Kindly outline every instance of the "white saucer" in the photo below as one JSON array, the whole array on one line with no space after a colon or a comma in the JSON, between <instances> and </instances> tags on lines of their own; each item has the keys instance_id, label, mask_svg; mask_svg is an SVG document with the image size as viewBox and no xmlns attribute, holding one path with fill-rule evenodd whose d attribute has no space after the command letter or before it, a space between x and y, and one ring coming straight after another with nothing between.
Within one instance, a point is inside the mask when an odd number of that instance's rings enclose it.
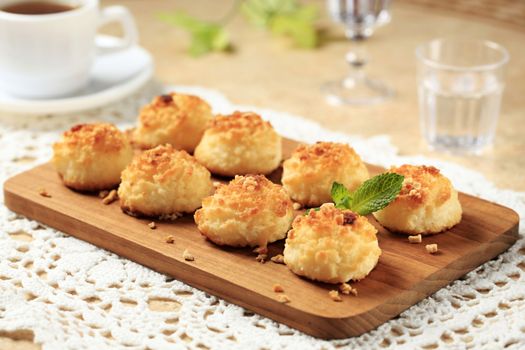
<instances>
[{"instance_id":1,"label":"white saucer","mask_svg":"<svg viewBox=\"0 0 525 350\"><path fill-rule=\"evenodd\" d=\"M28 99L13 97L0 90L0 111L5 111L13 113L38 114L64 113L96 108L118 100L134 92L144 85L153 76L153 60L150 54L139 45L126 50L97 57L96 61L93 67L89 83L84 89L75 93L68 97L63 97L55 99ZM96 41L102 45L109 45L121 40L116 37L104 35L97 35Z\"/></svg>"}]
</instances>

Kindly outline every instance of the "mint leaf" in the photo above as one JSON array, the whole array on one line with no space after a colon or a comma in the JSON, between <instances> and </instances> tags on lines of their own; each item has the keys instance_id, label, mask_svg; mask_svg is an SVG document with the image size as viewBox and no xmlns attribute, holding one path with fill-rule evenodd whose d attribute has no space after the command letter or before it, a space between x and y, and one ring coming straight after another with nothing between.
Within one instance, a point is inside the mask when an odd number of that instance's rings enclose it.
<instances>
[{"instance_id":1,"label":"mint leaf","mask_svg":"<svg viewBox=\"0 0 525 350\"><path fill-rule=\"evenodd\" d=\"M346 209L348 208L348 205L351 198L350 193L347 188L343 185L337 182L333 182L331 190L331 197L334 203L337 208Z\"/></svg>"},{"instance_id":2,"label":"mint leaf","mask_svg":"<svg viewBox=\"0 0 525 350\"><path fill-rule=\"evenodd\" d=\"M404 176L393 173L383 173L372 178L364 182L357 190L352 193L348 208L361 215L366 215L384 208L397 197L402 187Z\"/></svg>"},{"instance_id":3,"label":"mint leaf","mask_svg":"<svg viewBox=\"0 0 525 350\"><path fill-rule=\"evenodd\" d=\"M160 19L165 22L179 27L189 32L192 39L189 51L193 56L199 56L214 51L227 51L230 47L230 39L226 30L220 25L199 20L190 16L183 12L178 11L173 13L163 13L159 15Z\"/></svg>"}]
</instances>

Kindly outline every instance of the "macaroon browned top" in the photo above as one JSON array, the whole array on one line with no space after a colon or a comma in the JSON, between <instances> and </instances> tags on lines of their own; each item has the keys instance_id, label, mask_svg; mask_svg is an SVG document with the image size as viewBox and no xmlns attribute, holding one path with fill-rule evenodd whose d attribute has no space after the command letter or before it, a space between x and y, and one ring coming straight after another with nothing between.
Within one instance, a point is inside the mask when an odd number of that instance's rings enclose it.
<instances>
[{"instance_id":1,"label":"macaroon browned top","mask_svg":"<svg viewBox=\"0 0 525 350\"><path fill-rule=\"evenodd\" d=\"M174 174L178 174L182 168L190 176L193 172L195 167L205 168L184 150L178 150L169 144L165 145L161 145L144 152L135 158L131 164L130 163L126 169L126 173L137 173L139 172L144 176L151 178L155 177L155 180L159 182L168 181Z\"/></svg>"},{"instance_id":2,"label":"macaroon browned top","mask_svg":"<svg viewBox=\"0 0 525 350\"><path fill-rule=\"evenodd\" d=\"M291 157L298 158L303 164L320 165L324 167L338 167L343 164L357 164L361 162L361 159L352 147L346 144L330 142L321 142L321 141L311 145L301 145L296 148Z\"/></svg>"},{"instance_id":3,"label":"macaroon browned top","mask_svg":"<svg viewBox=\"0 0 525 350\"><path fill-rule=\"evenodd\" d=\"M117 151L126 146L127 138L117 127L112 124L106 123L95 123L93 124L78 124L74 126L68 131L64 132L62 140L54 144L53 148L62 147L81 148L85 147L91 150L104 151L108 152L113 151Z\"/></svg>"},{"instance_id":4,"label":"macaroon browned top","mask_svg":"<svg viewBox=\"0 0 525 350\"><path fill-rule=\"evenodd\" d=\"M219 115L208 123L207 133L211 133L218 132L223 133L228 132L234 134L252 134L269 129L273 129L271 123L262 119L261 116L253 112L241 112L237 111L230 115Z\"/></svg>"},{"instance_id":5,"label":"macaroon browned top","mask_svg":"<svg viewBox=\"0 0 525 350\"><path fill-rule=\"evenodd\" d=\"M280 185L275 184L269 180L263 175L247 175L245 176L236 176L228 185L222 184L217 188L214 196L221 205L226 205L232 209L237 210L247 218L252 216L256 216L260 210L268 207L268 203L272 203L272 207L276 216L281 217L286 215L288 210L292 205L291 201ZM203 206L211 204L213 197L208 197L203 200ZM250 207L250 211L245 209Z\"/></svg>"},{"instance_id":6,"label":"macaroon browned top","mask_svg":"<svg viewBox=\"0 0 525 350\"><path fill-rule=\"evenodd\" d=\"M452 185L450 181L440 173L440 170L432 166L425 166L403 165L399 167L393 167L388 171L405 176L401 191L395 201L400 202L405 202L415 207L422 205L429 200L429 195L431 191L438 191L436 195L434 204L438 206L446 201L450 198L452 191Z\"/></svg>"},{"instance_id":7,"label":"macaroon browned top","mask_svg":"<svg viewBox=\"0 0 525 350\"><path fill-rule=\"evenodd\" d=\"M187 118L190 118L192 114L200 110L212 111L211 108L206 101L197 96L172 93L168 94L157 96L147 105L143 107L139 116L140 122L144 128L154 127L155 128L163 125L164 124L171 124L179 122Z\"/></svg>"}]
</instances>

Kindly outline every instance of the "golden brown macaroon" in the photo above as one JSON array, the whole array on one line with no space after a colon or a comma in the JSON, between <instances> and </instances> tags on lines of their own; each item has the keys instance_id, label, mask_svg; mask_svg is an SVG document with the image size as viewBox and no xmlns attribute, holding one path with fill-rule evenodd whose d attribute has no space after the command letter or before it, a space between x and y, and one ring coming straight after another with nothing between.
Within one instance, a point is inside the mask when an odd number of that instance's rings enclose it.
<instances>
[{"instance_id":1,"label":"golden brown macaroon","mask_svg":"<svg viewBox=\"0 0 525 350\"><path fill-rule=\"evenodd\" d=\"M195 221L201 233L216 244L241 247L246 246L254 246L265 247L269 243L284 238L289 228L294 216L293 204L289 197L282 187L271 182L264 175L249 175L247 176L236 176L228 185L220 185L213 196L205 198L202 203L202 208L195 213Z\"/></svg>"},{"instance_id":2,"label":"golden brown macaroon","mask_svg":"<svg viewBox=\"0 0 525 350\"><path fill-rule=\"evenodd\" d=\"M288 159L284 161L283 166L282 184L293 200L305 206L313 207L331 201L331 188L334 181L342 184L351 191L355 189L369 178L368 170L357 153L347 144L328 142L318 142L312 145L299 145Z\"/></svg>"},{"instance_id":3,"label":"golden brown macaroon","mask_svg":"<svg viewBox=\"0 0 525 350\"><path fill-rule=\"evenodd\" d=\"M297 274L311 279L328 283L340 283L352 280L359 280L367 276L376 265L381 254L376 235L377 231L368 221L366 217L356 214L349 210L336 209L332 203L324 203L318 211L312 210L306 215L296 217L286 240L284 252L284 261L291 271Z\"/></svg>"},{"instance_id":4,"label":"golden brown macaroon","mask_svg":"<svg viewBox=\"0 0 525 350\"><path fill-rule=\"evenodd\" d=\"M186 151L176 150L172 145L162 145L146 151L135 157L122 173L122 181L118 190L122 210L126 213L136 216L158 217L162 219L174 218L181 213L191 213L201 206L201 200L212 192L213 187L209 171L201 165L190 155Z\"/></svg>"},{"instance_id":5,"label":"golden brown macaroon","mask_svg":"<svg viewBox=\"0 0 525 350\"><path fill-rule=\"evenodd\" d=\"M114 125L106 123L98 123L94 124L79 124L64 133L61 139L53 145L53 162L59 175L66 186L79 191L95 191L113 188L120 183L120 173L133 158L133 151L130 143L126 135L117 129Z\"/></svg>"},{"instance_id":6,"label":"golden brown macaroon","mask_svg":"<svg viewBox=\"0 0 525 350\"><path fill-rule=\"evenodd\" d=\"M133 141L139 148L146 149L152 148L158 145L170 144L177 149L182 149L192 153L200 141L204 132L206 125L213 117L209 104L202 99L196 96L183 94L172 93L155 97L151 103L142 108L139 117L139 122L137 127L133 132Z\"/></svg>"},{"instance_id":7,"label":"golden brown macaroon","mask_svg":"<svg viewBox=\"0 0 525 350\"><path fill-rule=\"evenodd\" d=\"M219 116L211 121L195 151L195 157L213 173L218 175L229 176L251 174L269 174L279 166L282 157L281 138L275 131L269 122L265 121L257 114L250 112L236 112L229 116Z\"/></svg>"},{"instance_id":8,"label":"golden brown macaroon","mask_svg":"<svg viewBox=\"0 0 525 350\"><path fill-rule=\"evenodd\" d=\"M396 199L385 208L373 214L380 224L390 230L413 235L437 233L448 229L460 222L462 214L462 210L457 191L453 187L449 179L442 175L439 170L431 166L423 166L404 165L392 168L388 171L405 176L401 191Z\"/></svg>"}]
</instances>

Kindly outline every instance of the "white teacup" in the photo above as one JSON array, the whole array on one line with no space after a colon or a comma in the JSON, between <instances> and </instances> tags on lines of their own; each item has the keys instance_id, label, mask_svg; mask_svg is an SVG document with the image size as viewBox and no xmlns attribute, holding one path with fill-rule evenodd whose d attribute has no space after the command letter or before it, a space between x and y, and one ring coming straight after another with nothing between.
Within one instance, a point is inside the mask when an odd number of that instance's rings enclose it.
<instances>
[{"instance_id":1,"label":"white teacup","mask_svg":"<svg viewBox=\"0 0 525 350\"><path fill-rule=\"evenodd\" d=\"M16 14L0 10L0 89L15 96L30 98L45 98L63 96L73 93L83 88L88 82L91 67L97 55L123 50L135 44L139 40L132 14L123 6L112 6L99 10L99 0L75 0L71 1L51 0L52 2L70 5L75 8L67 11L48 14ZM96 46L95 39L98 27L110 22L118 22L123 27L124 37L120 45L108 47ZM24 2L24 0L0 0L0 9L10 4Z\"/></svg>"}]
</instances>

